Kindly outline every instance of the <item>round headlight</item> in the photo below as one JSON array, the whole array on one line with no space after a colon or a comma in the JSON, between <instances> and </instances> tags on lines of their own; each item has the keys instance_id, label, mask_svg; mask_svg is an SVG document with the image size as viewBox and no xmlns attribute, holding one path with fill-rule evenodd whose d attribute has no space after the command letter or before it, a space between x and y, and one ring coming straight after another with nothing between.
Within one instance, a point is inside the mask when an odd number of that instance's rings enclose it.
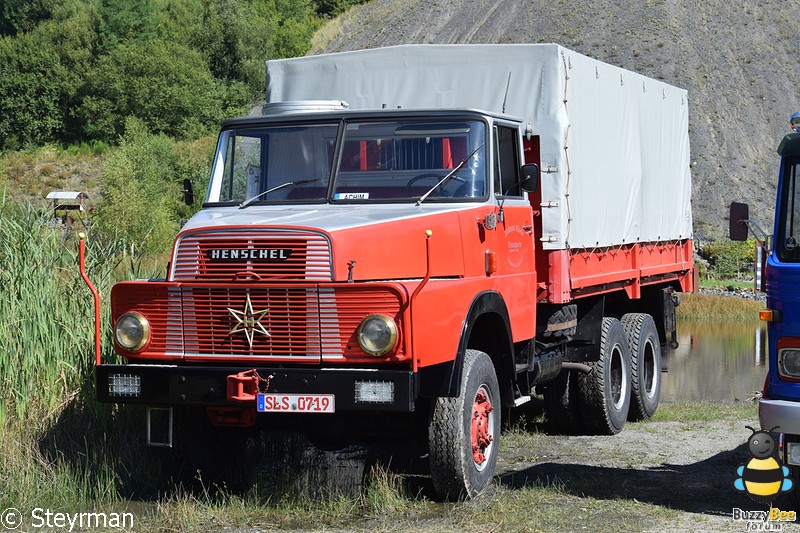
<instances>
[{"instance_id":1,"label":"round headlight","mask_svg":"<svg viewBox=\"0 0 800 533\"><path fill-rule=\"evenodd\" d=\"M135 352L141 350L149 340L150 334L150 328L149 323L144 316L136 312L129 312L122 315L117 319L115 327L115 337L118 345L130 352Z\"/></svg>"},{"instance_id":2,"label":"round headlight","mask_svg":"<svg viewBox=\"0 0 800 533\"><path fill-rule=\"evenodd\" d=\"M357 329L357 337L359 344L363 351L372 356L382 356L387 354L395 347L397 340L397 327L393 320L387 316L379 314L375 314L365 317Z\"/></svg>"},{"instance_id":3,"label":"round headlight","mask_svg":"<svg viewBox=\"0 0 800 533\"><path fill-rule=\"evenodd\" d=\"M783 349L779 351L778 362L778 368L781 375L797 379L800 376L800 350L796 349Z\"/></svg>"}]
</instances>

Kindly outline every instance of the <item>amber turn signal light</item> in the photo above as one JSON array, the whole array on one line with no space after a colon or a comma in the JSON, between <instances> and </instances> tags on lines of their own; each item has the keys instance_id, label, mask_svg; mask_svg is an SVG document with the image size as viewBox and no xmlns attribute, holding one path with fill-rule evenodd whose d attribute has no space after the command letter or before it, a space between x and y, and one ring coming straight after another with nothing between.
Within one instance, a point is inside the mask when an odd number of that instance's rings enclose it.
<instances>
[{"instance_id":1,"label":"amber turn signal light","mask_svg":"<svg viewBox=\"0 0 800 533\"><path fill-rule=\"evenodd\" d=\"M767 322L780 322L782 317L779 310L766 309L759 311L759 320Z\"/></svg>"}]
</instances>

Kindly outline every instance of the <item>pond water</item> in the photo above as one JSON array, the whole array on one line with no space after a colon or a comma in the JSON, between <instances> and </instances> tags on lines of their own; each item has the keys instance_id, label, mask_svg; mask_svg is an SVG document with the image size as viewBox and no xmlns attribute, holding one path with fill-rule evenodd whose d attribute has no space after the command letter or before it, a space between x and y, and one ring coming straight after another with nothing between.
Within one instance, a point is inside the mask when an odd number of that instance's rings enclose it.
<instances>
[{"instance_id":1,"label":"pond water","mask_svg":"<svg viewBox=\"0 0 800 533\"><path fill-rule=\"evenodd\" d=\"M661 400L667 402L690 401L708 401L712 402L742 400L748 400L762 389L767 370L767 337L765 325L759 322L710 321L679 321L677 329L679 348L675 350L667 350L662 365L667 367L668 373L662 373Z\"/></svg>"}]
</instances>

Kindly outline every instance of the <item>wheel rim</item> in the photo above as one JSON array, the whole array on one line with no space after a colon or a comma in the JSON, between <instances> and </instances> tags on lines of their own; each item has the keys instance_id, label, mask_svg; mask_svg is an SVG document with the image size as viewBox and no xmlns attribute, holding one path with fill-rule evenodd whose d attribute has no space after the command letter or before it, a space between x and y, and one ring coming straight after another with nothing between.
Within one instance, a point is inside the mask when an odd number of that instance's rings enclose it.
<instances>
[{"instance_id":1,"label":"wheel rim","mask_svg":"<svg viewBox=\"0 0 800 533\"><path fill-rule=\"evenodd\" d=\"M492 434L495 418L491 395L486 385L481 385L477 392L473 401L471 427L471 438L473 462L477 471L482 471L488 463L493 451L494 443L494 439Z\"/></svg>"},{"instance_id":2,"label":"wheel rim","mask_svg":"<svg viewBox=\"0 0 800 533\"><path fill-rule=\"evenodd\" d=\"M653 398L655 394L658 381L658 375L660 369L656 369L655 349L652 341L649 338L645 346L645 350L643 360L642 378L641 383L642 383L645 396L649 398Z\"/></svg>"},{"instance_id":3,"label":"wheel rim","mask_svg":"<svg viewBox=\"0 0 800 533\"><path fill-rule=\"evenodd\" d=\"M626 370L621 347L618 344L613 347L610 360L610 377L611 385L610 390L611 394L611 398L614 408L618 410L622 408L627 394L627 390Z\"/></svg>"}]
</instances>

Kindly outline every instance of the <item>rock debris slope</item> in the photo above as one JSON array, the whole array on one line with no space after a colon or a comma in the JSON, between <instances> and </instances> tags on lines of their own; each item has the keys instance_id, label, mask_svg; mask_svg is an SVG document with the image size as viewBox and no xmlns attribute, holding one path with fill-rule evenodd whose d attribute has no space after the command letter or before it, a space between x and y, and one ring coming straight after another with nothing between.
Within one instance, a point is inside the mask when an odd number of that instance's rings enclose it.
<instances>
[{"instance_id":1,"label":"rock debris slope","mask_svg":"<svg viewBox=\"0 0 800 533\"><path fill-rule=\"evenodd\" d=\"M744 0L708 0L702 3L688 0L644 0L637 2L619 2L608 0L469 0L376 0L353 9L318 32L312 54L411 43L518 43L554 42L593 57L687 89L690 95L690 132L693 167L693 203L695 232L699 238L720 237L727 232L727 206L731 200L750 202L751 216L766 228L771 228L778 160L775 150L782 136L789 132L788 119L791 112L800 111L800 69L797 65L800 28L792 16L800 11L800 0L751 2Z\"/></svg>"}]
</instances>

